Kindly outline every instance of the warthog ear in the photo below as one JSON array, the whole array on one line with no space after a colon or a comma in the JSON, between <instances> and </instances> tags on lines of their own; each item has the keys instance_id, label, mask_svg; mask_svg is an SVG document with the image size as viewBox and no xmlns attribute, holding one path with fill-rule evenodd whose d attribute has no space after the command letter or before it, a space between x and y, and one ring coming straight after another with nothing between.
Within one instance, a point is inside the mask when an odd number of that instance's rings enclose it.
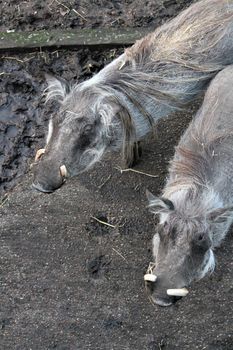
<instances>
[{"instance_id":1,"label":"warthog ear","mask_svg":"<svg viewBox=\"0 0 233 350\"><path fill-rule=\"evenodd\" d=\"M154 196L152 193L147 190L146 191L146 195L149 202L148 208L149 206L150 211L156 214L164 213L168 213L174 210L174 205L169 199L161 197Z\"/></svg>"},{"instance_id":2,"label":"warthog ear","mask_svg":"<svg viewBox=\"0 0 233 350\"><path fill-rule=\"evenodd\" d=\"M233 207L227 207L225 208L219 208L214 210L209 213L208 212L207 219L211 222L218 223L222 223L228 220L228 219L233 217Z\"/></svg>"},{"instance_id":3,"label":"warthog ear","mask_svg":"<svg viewBox=\"0 0 233 350\"><path fill-rule=\"evenodd\" d=\"M46 74L45 75L45 76L48 86L45 90L46 100L47 101L51 99L62 102L67 94L70 90L70 87L68 83L64 79L60 78L58 79L50 75Z\"/></svg>"}]
</instances>

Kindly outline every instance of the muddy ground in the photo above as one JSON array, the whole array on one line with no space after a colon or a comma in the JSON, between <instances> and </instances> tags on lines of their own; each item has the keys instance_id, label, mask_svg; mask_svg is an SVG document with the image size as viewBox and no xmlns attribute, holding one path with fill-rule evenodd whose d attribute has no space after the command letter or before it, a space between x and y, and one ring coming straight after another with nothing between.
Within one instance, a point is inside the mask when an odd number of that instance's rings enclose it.
<instances>
[{"instance_id":1,"label":"muddy ground","mask_svg":"<svg viewBox=\"0 0 233 350\"><path fill-rule=\"evenodd\" d=\"M170 308L155 307L150 303L144 290L143 275L151 258L151 240L154 230L155 219L146 209L145 191L146 187L157 194L165 180L167 164L181 130L187 122L188 116L179 115L167 121L160 123L158 132L159 138L144 145L143 159L135 169L159 176L155 178L129 172L121 173L115 167L120 164L120 159L116 156L111 160L107 159L86 174L70 180L54 194L46 195L31 190L31 177L26 177L5 202L0 212L1 228L0 258L1 262L1 306L0 321L1 327L0 348L23 350L35 349L84 350L90 349L107 350L190 350L194 349L225 350L233 350L232 261L233 238L231 232L221 248L216 251L217 267L213 275L191 286L189 295ZM100 224L93 217L109 223L115 227Z\"/></svg>"},{"instance_id":2,"label":"muddy ground","mask_svg":"<svg viewBox=\"0 0 233 350\"><path fill-rule=\"evenodd\" d=\"M6 0L1 1L2 16L0 18L0 31L11 30L19 31L28 30L53 29L56 28L62 29L69 28L73 29L78 28L118 27L136 27L149 26L153 28L163 23L168 19L173 17L181 10L196 1L190 0L123 0L114 0L110 1L106 0L71 0L65 1L59 0L36 0L32 1Z\"/></svg>"},{"instance_id":3,"label":"muddy ground","mask_svg":"<svg viewBox=\"0 0 233 350\"><path fill-rule=\"evenodd\" d=\"M145 188L155 193L159 193L165 181L168 164L181 133L187 125L197 105L187 114L179 114L159 123L157 140L150 139L143 143L143 157L135 169L158 176L151 177L130 172L121 173L116 167L122 165L118 154L106 158L91 171L69 181L54 194L46 195L31 190L31 175L28 170L36 149L44 144L44 135L49 115L58 107L53 104L45 106L41 94L45 86L43 72L49 72L74 81L88 78L119 54L121 50L98 52L80 51L37 53L14 55L6 53L1 57L0 142L0 167L2 204L0 210L0 289L1 293L0 314L0 349L35 350L53 349L66 350L162 350L184 350L188 349L233 350L232 248L233 240L231 232L221 248L216 251L218 264L214 274L191 287L189 296L168 309L151 305L144 290L143 275L151 258L151 240L155 227L155 218L146 210ZM191 1L169 1L140 2L126 1L97 1L92 3L92 8L100 11L83 26L107 26L113 18L105 13L110 7L128 9L134 3L139 22L134 21L138 25L147 25L146 9L164 5L172 17L183 5ZM2 28L22 30L46 27L52 28L63 23L67 29L71 25L70 12L62 15L59 9L51 12L51 19L43 19L24 25L18 21L19 17L15 9L17 5L33 8L40 2L16 2L4 1L3 5L8 7ZM119 13L123 26L133 25L133 21L127 21L125 15L127 10ZM110 223L114 228L98 223L94 218ZM159 22L167 18L165 14L155 16ZM104 5L100 8L94 7L99 3ZM26 9L22 16L28 18ZM55 0L51 6L59 5Z\"/></svg>"}]
</instances>

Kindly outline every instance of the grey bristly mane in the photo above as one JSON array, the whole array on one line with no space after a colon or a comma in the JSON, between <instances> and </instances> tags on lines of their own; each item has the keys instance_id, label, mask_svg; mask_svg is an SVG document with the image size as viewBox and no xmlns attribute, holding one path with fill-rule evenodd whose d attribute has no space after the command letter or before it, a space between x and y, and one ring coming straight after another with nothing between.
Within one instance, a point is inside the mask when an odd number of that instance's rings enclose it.
<instances>
[{"instance_id":1,"label":"grey bristly mane","mask_svg":"<svg viewBox=\"0 0 233 350\"><path fill-rule=\"evenodd\" d=\"M67 96L79 102L79 109L85 108L85 104L96 106L100 106L102 101L106 108L115 105L120 106L115 117L110 109L107 128L108 130L111 123L115 126L114 134L121 137L116 143L121 145L124 157L129 161L133 156L133 146L134 142L144 137L153 127L157 120L179 109L184 109L189 102L193 100L203 92L212 78L227 65L233 63L233 0L204 0L193 5L172 20L137 42L122 55L89 80L73 87ZM86 99L81 97L88 93L91 97L88 104ZM60 97L64 95L64 89L60 89ZM112 119L118 118L120 124Z\"/></svg>"},{"instance_id":2,"label":"grey bristly mane","mask_svg":"<svg viewBox=\"0 0 233 350\"><path fill-rule=\"evenodd\" d=\"M179 16L138 42L126 51L121 59L126 65L121 69L115 68L101 73L101 79L95 84L91 88L99 94L106 93L110 96L110 100L120 104L122 109L119 115L123 128L123 146L125 157L130 157L132 143L147 134L158 119L165 116L178 109L183 109L189 102L202 93L210 79L227 65L233 62L233 2L224 0L206 0L193 5Z\"/></svg>"}]
</instances>

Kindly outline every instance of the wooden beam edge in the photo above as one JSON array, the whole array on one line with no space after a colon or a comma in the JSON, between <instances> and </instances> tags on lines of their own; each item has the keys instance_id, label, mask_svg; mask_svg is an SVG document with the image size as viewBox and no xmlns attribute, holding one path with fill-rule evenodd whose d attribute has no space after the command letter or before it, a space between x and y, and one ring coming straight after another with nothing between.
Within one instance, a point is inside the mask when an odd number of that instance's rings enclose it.
<instances>
[{"instance_id":1,"label":"wooden beam edge","mask_svg":"<svg viewBox=\"0 0 233 350\"><path fill-rule=\"evenodd\" d=\"M80 48L87 47L91 48L104 47L113 47L126 46L130 45L150 32L149 28L127 28L123 29L119 28L104 28L100 29L89 29L67 30L44 30L33 32L0 32L0 52L9 51L31 51L37 49L48 49L57 48L61 49L70 48Z\"/></svg>"}]
</instances>

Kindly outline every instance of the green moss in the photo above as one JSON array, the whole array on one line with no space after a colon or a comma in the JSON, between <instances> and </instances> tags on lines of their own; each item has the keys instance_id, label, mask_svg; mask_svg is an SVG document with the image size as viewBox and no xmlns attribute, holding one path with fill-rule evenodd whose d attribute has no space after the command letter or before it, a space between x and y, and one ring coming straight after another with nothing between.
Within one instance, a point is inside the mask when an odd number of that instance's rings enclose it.
<instances>
[{"instance_id":1,"label":"green moss","mask_svg":"<svg viewBox=\"0 0 233 350\"><path fill-rule=\"evenodd\" d=\"M29 48L52 47L56 46L60 47L64 46L77 46L75 47L106 45L110 46L119 45L128 45L132 43L137 39L145 35L149 31L143 28L139 29L128 28L128 29L105 28L103 29L85 29L73 31L58 31L60 30L29 32L12 32L8 33L4 32L0 32L0 50Z\"/></svg>"}]
</instances>

